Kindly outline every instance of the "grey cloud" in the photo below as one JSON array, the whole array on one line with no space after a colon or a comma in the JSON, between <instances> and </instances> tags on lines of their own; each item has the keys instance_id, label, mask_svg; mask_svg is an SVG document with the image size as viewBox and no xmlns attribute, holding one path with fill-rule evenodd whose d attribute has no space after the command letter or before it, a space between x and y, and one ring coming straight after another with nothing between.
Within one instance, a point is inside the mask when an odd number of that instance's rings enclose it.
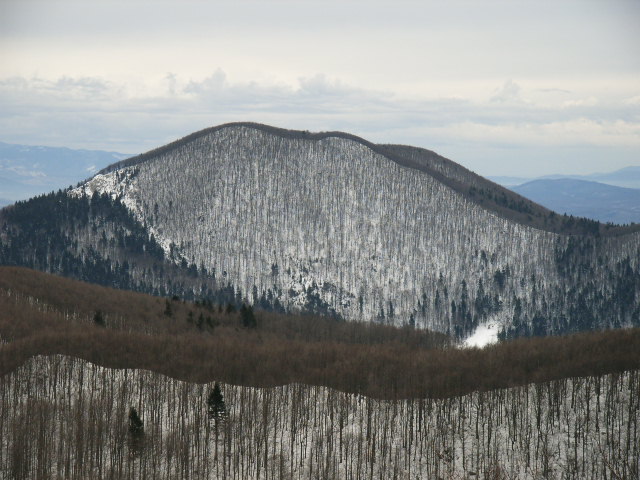
<instances>
[{"instance_id":1,"label":"grey cloud","mask_svg":"<svg viewBox=\"0 0 640 480\"><path fill-rule=\"evenodd\" d=\"M73 77L64 76L55 82L54 90L60 90L64 92L71 92L85 96L105 95L111 88L110 83L93 77L71 78Z\"/></svg>"},{"instance_id":2,"label":"grey cloud","mask_svg":"<svg viewBox=\"0 0 640 480\"><path fill-rule=\"evenodd\" d=\"M199 82L191 80L184 89L185 93L200 95L208 95L217 94L226 88L226 74L222 69L218 68L212 75Z\"/></svg>"},{"instance_id":3,"label":"grey cloud","mask_svg":"<svg viewBox=\"0 0 640 480\"><path fill-rule=\"evenodd\" d=\"M549 133L556 125L570 134L564 147L585 149L593 143L591 138L580 138L580 131L600 131L599 143L613 142L610 147L614 150L622 135L632 136L639 126L636 103L626 101L551 107L543 107L521 101L527 92L512 80L507 81L484 103L462 98L402 98L389 92L359 88L322 74L300 78L294 85L256 82L231 82L223 70L218 69L202 80L181 79L179 75L170 73L163 77L155 94L136 95L126 94L128 86L89 77L64 77L55 80L15 77L0 80L0 130L4 141L15 143L61 145L77 148L90 148L136 152L148 150L202 128L231 121L256 121L289 128L316 130L345 130L379 142L409 143L467 157L452 159L470 162L474 159L515 155L545 141ZM562 136L554 135L553 141L563 146ZM625 141L625 153L633 142Z\"/></svg>"},{"instance_id":4,"label":"grey cloud","mask_svg":"<svg viewBox=\"0 0 640 480\"><path fill-rule=\"evenodd\" d=\"M310 77L303 77L299 78L299 87L298 94L307 96L320 97L337 97L360 96L365 92L361 89L347 85L339 81L332 81L326 77L326 75L320 73Z\"/></svg>"}]
</instances>

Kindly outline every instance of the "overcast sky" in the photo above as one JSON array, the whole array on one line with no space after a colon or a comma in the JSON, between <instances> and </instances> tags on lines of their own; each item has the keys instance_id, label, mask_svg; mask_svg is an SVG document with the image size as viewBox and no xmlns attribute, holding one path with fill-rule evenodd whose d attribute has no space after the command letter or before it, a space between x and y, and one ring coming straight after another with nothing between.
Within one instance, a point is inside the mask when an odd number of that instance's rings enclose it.
<instances>
[{"instance_id":1,"label":"overcast sky","mask_svg":"<svg viewBox=\"0 0 640 480\"><path fill-rule=\"evenodd\" d=\"M136 1L2 0L0 4L0 141L138 153L154 148L202 128L232 121L256 121L286 128L347 131L375 142L405 143L429 148L481 174L534 176L553 173L591 173L640 164L640 0L468 1L365 1L331 0Z\"/></svg>"}]
</instances>

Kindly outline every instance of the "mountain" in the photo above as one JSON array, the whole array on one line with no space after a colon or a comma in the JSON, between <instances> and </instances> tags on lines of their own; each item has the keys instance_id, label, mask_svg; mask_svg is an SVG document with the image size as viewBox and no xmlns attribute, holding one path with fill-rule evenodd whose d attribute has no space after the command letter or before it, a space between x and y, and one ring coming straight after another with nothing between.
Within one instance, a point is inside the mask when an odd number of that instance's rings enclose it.
<instances>
[{"instance_id":1,"label":"mountain","mask_svg":"<svg viewBox=\"0 0 640 480\"><path fill-rule=\"evenodd\" d=\"M501 185L510 187L524 184L534 180L549 180L570 179L596 182L619 187L640 189L640 166L630 166L612 172L596 173L585 175L557 174L550 175L534 178L506 176L488 176L489 179Z\"/></svg>"},{"instance_id":2,"label":"mountain","mask_svg":"<svg viewBox=\"0 0 640 480\"><path fill-rule=\"evenodd\" d=\"M2 210L0 263L22 265L100 283L165 295L178 294L186 298L208 298L217 303L252 303L257 307L282 311L304 311L347 319L411 325L433 329L463 338L488 325L498 325L502 337L551 334L640 324L640 235L638 226L623 228L557 214L483 178L430 151L408 146L375 144L341 132L308 133L248 123L235 123L207 129L145 154L115 163L75 189L30 200Z\"/></svg>"},{"instance_id":3,"label":"mountain","mask_svg":"<svg viewBox=\"0 0 640 480\"><path fill-rule=\"evenodd\" d=\"M76 184L94 174L99 170L112 163L128 157L129 155L113 152L90 150L75 150L67 148L17 145L0 142L0 196L5 200L0 200L0 206L54 190L62 189Z\"/></svg>"},{"instance_id":4,"label":"mountain","mask_svg":"<svg viewBox=\"0 0 640 480\"><path fill-rule=\"evenodd\" d=\"M522 184L533 180L530 178L523 177L505 176L488 176L487 179L505 187L510 187Z\"/></svg>"},{"instance_id":5,"label":"mountain","mask_svg":"<svg viewBox=\"0 0 640 480\"><path fill-rule=\"evenodd\" d=\"M603 222L609 222L619 224L634 223L640 223L640 189L622 188L591 181L568 179L559 179L555 180L537 180L513 187L512 190L554 211L571 215L590 218Z\"/></svg>"},{"instance_id":6,"label":"mountain","mask_svg":"<svg viewBox=\"0 0 640 480\"><path fill-rule=\"evenodd\" d=\"M595 181L621 187L632 188L640 188L640 166L630 166L613 172L603 173L598 173L587 176L589 180Z\"/></svg>"}]
</instances>

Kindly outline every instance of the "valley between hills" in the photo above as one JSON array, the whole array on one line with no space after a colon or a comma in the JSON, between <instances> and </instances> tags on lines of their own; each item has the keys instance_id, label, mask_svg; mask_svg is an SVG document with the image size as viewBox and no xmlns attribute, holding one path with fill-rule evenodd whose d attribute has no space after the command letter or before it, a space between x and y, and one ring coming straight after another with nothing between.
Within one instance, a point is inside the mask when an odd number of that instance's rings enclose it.
<instances>
[{"instance_id":1,"label":"valley between hills","mask_svg":"<svg viewBox=\"0 0 640 480\"><path fill-rule=\"evenodd\" d=\"M640 227L612 225L556 214L427 150L397 145L376 145L349 134L297 132L251 123L235 123L204 130L145 154L115 163L76 187L19 202L0 211L0 478L355 478L639 478L640 462L638 422L640 415ZM460 347L462 342L487 325L495 329L497 343L481 349Z\"/></svg>"}]
</instances>

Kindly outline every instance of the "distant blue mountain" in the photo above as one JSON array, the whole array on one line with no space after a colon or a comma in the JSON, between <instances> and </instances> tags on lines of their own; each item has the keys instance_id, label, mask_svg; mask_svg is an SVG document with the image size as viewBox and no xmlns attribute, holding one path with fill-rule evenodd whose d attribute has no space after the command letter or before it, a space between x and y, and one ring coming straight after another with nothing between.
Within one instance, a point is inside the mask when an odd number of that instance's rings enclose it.
<instances>
[{"instance_id":1,"label":"distant blue mountain","mask_svg":"<svg viewBox=\"0 0 640 480\"><path fill-rule=\"evenodd\" d=\"M0 206L73 185L90 177L101 169L113 163L131 156L131 155L114 152L91 150L74 150L69 148L19 145L0 142Z\"/></svg>"},{"instance_id":2,"label":"distant blue mountain","mask_svg":"<svg viewBox=\"0 0 640 480\"><path fill-rule=\"evenodd\" d=\"M508 187L524 184L533 180L545 180L568 179L582 180L602 183L619 187L640 189L640 166L630 166L622 169L611 172L603 173L597 173L586 175L557 174L544 176L536 178L532 178L508 176L489 176L487 178L501 185Z\"/></svg>"},{"instance_id":3,"label":"distant blue mountain","mask_svg":"<svg viewBox=\"0 0 640 480\"><path fill-rule=\"evenodd\" d=\"M528 182L521 185L508 187L512 190L556 212L608 222L619 224L634 223L640 223L640 189L623 188L592 181L563 178L564 179L540 179ZM638 167L629 167L632 172ZM612 173L612 178L617 178Z\"/></svg>"}]
</instances>

